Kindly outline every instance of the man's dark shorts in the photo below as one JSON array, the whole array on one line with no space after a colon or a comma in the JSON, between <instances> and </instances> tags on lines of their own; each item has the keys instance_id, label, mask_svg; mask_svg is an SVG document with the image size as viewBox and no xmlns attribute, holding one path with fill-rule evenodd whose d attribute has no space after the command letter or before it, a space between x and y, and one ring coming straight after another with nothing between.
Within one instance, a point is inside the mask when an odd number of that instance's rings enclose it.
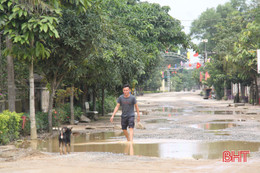
<instances>
[{"instance_id":1,"label":"man's dark shorts","mask_svg":"<svg viewBox=\"0 0 260 173\"><path fill-rule=\"evenodd\" d=\"M132 128L134 128L135 124L134 120L135 122L135 117L133 116L129 116L131 117L121 117L121 120L122 130L127 130L127 127Z\"/></svg>"}]
</instances>

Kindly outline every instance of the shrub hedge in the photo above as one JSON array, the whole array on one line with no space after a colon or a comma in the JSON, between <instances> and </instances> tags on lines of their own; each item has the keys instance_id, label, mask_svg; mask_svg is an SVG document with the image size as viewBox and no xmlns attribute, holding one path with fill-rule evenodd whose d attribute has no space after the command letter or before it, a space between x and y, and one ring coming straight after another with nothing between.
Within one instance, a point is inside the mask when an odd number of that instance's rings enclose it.
<instances>
[{"instance_id":1,"label":"shrub hedge","mask_svg":"<svg viewBox=\"0 0 260 173\"><path fill-rule=\"evenodd\" d=\"M11 112L7 110L6 110L2 112L4 113L0 113L0 145L2 145L14 140L18 138L19 136L19 132L21 128L21 117L23 114L21 113Z\"/></svg>"},{"instance_id":2,"label":"shrub hedge","mask_svg":"<svg viewBox=\"0 0 260 173\"><path fill-rule=\"evenodd\" d=\"M70 115L70 104L68 103L66 104L65 104L59 108L55 108L53 111L52 116L52 126L55 127L59 125L58 123L63 124L68 124L70 121L71 116ZM48 130L48 113L40 112L36 112L35 114L36 122L37 132L44 132ZM26 135L30 135L30 115L27 113L23 115L27 116L26 117L26 122L24 130L21 133L26 136ZM77 106L74 107L74 112L75 120L79 120L80 117L83 113L81 108Z\"/></svg>"},{"instance_id":3,"label":"shrub hedge","mask_svg":"<svg viewBox=\"0 0 260 173\"><path fill-rule=\"evenodd\" d=\"M117 101L116 103L117 98L113 96L107 96L109 97L105 97L104 104L105 113L108 113L113 112L114 109L117 103ZM99 113L100 115L102 111L102 103L101 99L99 100L97 100L96 105L97 110ZM89 104L92 106L93 103Z\"/></svg>"}]
</instances>

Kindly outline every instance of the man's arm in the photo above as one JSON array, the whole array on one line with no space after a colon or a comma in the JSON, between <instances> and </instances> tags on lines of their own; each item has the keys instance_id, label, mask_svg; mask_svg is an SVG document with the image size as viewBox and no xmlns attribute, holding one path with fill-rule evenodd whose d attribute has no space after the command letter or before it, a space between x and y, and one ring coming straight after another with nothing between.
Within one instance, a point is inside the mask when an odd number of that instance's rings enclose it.
<instances>
[{"instance_id":1,"label":"man's arm","mask_svg":"<svg viewBox=\"0 0 260 173\"><path fill-rule=\"evenodd\" d=\"M140 120L140 116L138 104L136 102L135 107L137 114L137 122L141 121Z\"/></svg>"},{"instance_id":2,"label":"man's arm","mask_svg":"<svg viewBox=\"0 0 260 173\"><path fill-rule=\"evenodd\" d=\"M120 106L120 103L117 103L116 108L115 106L114 111L110 119L111 124L113 121L113 119Z\"/></svg>"}]
</instances>

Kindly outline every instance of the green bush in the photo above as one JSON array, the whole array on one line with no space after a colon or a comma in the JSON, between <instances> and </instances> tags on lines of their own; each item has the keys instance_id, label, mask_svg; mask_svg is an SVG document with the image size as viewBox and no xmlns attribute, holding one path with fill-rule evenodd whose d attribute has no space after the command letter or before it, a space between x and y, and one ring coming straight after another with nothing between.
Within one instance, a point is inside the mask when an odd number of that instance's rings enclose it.
<instances>
[{"instance_id":1,"label":"green bush","mask_svg":"<svg viewBox=\"0 0 260 173\"><path fill-rule=\"evenodd\" d=\"M109 97L106 97L104 101L104 105L105 113L108 113L113 112L114 109L117 103L116 100L116 98L112 96L107 96ZM100 114L102 111L102 100L98 100L96 104L97 104L97 110Z\"/></svg>"},{"instance_id":2,"label":"green bush","mask_svg":"<svg viewBox=\"0 0 260 173\"><path fill-rule=\"evenodd\" d=\"M21 118L22 114L21 113L11 112L7 110L0 114L0 144L5 144L18 138L19 136L19 131L21 128Z\"/></svg>"},{"instance_id":3,"label":"green bush","mask_svg":"<svg viewBox=\"0 0 260 173\"><path fill-rule=\"evenodd\" d=\"M40 112L38 112L35 114L36 122L37 131L44 131L48 130L48 113Z\"/></svg>"},{"instance_id":4,"label":"green bush","mask_svg":"<svg viewBox=\"0 0 260 173\"><path fill-rule=\"evenodd\" d=\"M48 113L40 112L36 112L35 114L36 124L37 132L43 132L48 130ZM24 136L25 135L29 135L30 133L30 117L29 113L24 114L26 117L26 121L25 126L22 132ZM53 122L55 122L54 118L53 117Z\"/></svg>"},{"instance_id":5,"label":"green bush","mask_svg":"<svg viewBox=\"0 0 260 173\"><path fill-rule=\"evenodd\" d=\"M60 121L61 124L69 123L71 118L71 116L70 103L67 103L63 105L58 108L55 108L53 115L54 115L54 120L59 121ZM82 108L77 106L74 106L74 118L75 120L79 120L81 115L83 114Z\"/></svg>"},{"instance_id":6,"label":"green bush","mask_svg":"<svg viewBox=\"0 0 260 173\"><path fill-rule=\"evenodd\" d=\"M62 107L54 109L52 115L52 125L53 127L57 126L61 124L65 124L70 122L70 104L68 103L69 104L64 104ZM48 113L40 112L36 112L35 114L36 122L37 132L43 132L48 130L48 124L49 126L48 119ZM27 113L23 115L27 116L26 117L26 121L24 129L20 132L24 135L30 135L30 115ZM75 120L79 120L80 117L83 113L81 108L76 106L75 108L74 106L74 112Z\"/></svg>"}]
</instances>

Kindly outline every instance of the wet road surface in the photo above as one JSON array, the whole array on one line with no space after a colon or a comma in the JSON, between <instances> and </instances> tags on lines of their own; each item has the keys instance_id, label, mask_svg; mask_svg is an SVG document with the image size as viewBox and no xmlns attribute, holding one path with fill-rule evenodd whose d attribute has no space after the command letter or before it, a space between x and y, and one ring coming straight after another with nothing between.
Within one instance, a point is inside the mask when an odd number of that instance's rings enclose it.
<instances>
[{"instance_id":1,"label":"wet road surface","mask_svg":"<svg viewBox=\"0 0 260 173\"><path fill-rule=\"evenodd\" d=\"M18 160L13 162L6 162L0 165L0 172L73 172L75 173L84 171L99 172L180 172L258 172L260 163L260 108L256 106L252 106L248 105L239 107L232 106L232 101L227 101L205 100L196 93L182 92L184 93L164 93L143 95L137 98L141 114L141 121L146 129L135 129L134 142L128 144L120 129L120 113L116 114L113 125L109 121L110 116L101 117L99 121L73 126L73 134L71 137L71 155L59 155L58 141L57 136L36 141L27 141L26 145L20 144L25 148L29 146L43 152L44 156L40 155L30 156L22 160ZM223 163L222 159L224 151L240 151L250 151L248 158L248 163Z\"/></svg>"},{"instance_id":2,"label":"wet road surface","mask_svg":"<svg viewBox=\"0 0 260 173\"><path fill-rule=\"evenodd\" d=\"M201 100L201 102L197 102L187 99L189 93L172 93L170 97L168 92L160 95L160 99L152 100L148 100L144 97L138 97L139 106L142 113L142 122L146 128L145 130L135 129L135 139L133 144L129 144L125 142L125 138L121 130L114 130L104 129L107 131L97 132L93 132L89 131L79 134L74 133L71 138L71 152L101 152L116 153L143 156L166 158L189 159L221 159L225 150L233 151L247 150L251 153L248 157L255 153L259 153L260 141L260 137L259 133L250 133L256 129L260 129L260 122L247 117L248 109L241 108L227 107L229 103L217 104L217 105L209 103L213 100ZM37 141L37 147L40 151L58 153L59 151L57 136L44 140ZM117 125L120 126L120 116L117 116ZM108 118L101 121L107 121L109 117Z\"/></svg>"}]
</instances>

